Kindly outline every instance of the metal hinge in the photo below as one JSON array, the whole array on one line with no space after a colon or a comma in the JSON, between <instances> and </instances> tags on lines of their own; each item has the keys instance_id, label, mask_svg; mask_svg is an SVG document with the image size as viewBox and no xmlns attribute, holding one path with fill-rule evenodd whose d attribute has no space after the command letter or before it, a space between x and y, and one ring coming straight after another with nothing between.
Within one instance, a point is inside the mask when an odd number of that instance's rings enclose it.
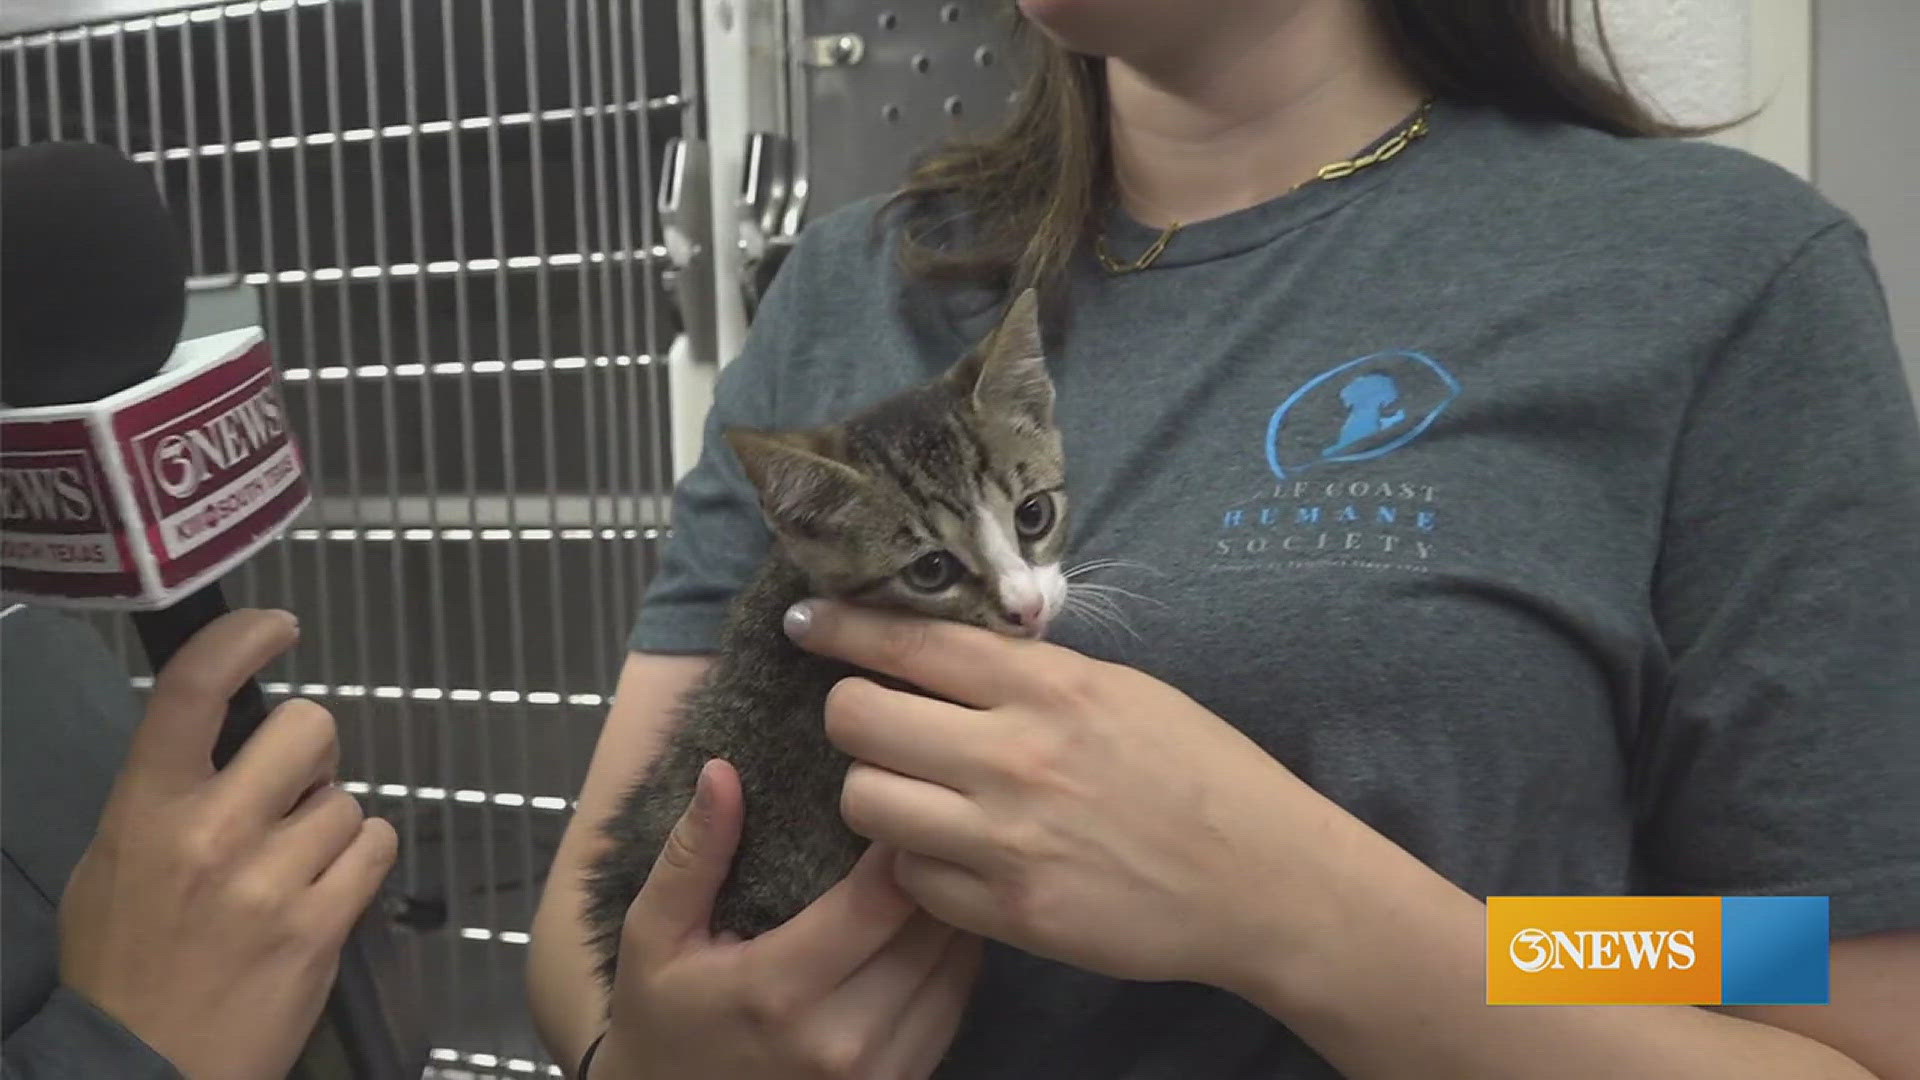
<instances>
[{"instance_id":1,"label":"metal hinge","mask_svg":"<svg viewBox=\"0 0 1920 1080\"><path fill-rule=\"evenodd\" d=\"M801 63L815 67L839 67L859 64L864 59L865 47L864 40L859 34L842 33L816 36L805 40Z\"/></svg>"}]
</instances>

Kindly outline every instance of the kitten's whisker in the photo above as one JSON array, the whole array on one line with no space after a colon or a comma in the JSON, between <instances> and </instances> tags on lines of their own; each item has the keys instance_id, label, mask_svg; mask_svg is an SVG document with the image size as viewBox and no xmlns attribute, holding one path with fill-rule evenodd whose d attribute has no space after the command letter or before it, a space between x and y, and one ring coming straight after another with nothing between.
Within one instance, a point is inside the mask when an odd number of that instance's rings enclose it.
<instances>
[{"instance_id":1,"label":"kitten's whisker","mask_svg":"<svg viewBox=\"0 0 1920 1080\"><path fill-rule=\"evenodd\" d=\"M1096 602L1116 611L1122 607L1117 597L1123 596L1146 603L1151 603L1164 609L1165 605L1151 599L1123 589L1095 586L1084 583L1075 583L1069 587L1069 595L1077 594L1084 602Z\"/></svg>"},{"instance_id":2,"label":"kitten's whisker","mask_svg":"<svg viewBox=\"0 0 1920 1080\"><path fill-rule=\"evenodd\" d=\"M1117 586L1084 582L1076 582L1071 585L1069 589L1078 589L1103 594L1118 594L1144 603L1148 603L1165 608L1165 604L1157 599Z\"/></svg>"},{"instance_id":3,"label":"kitten's whisker","mask_svg":"<svg viewBox=\"0 0 1920 1080\"><path fill-rule=\"evenodd\" d=\"M1087 607L1083 605L1070 605L1063 609L1063 614L1076 616L1088 626L1097 640L1117 644L1115 614Z\"/></svg>"},{"instance_id":4,"label":"kitten's whisker","mask_svg":"<svg viewBox=\"0 0 1920 1080\"><path fill-rule=\"evenodd\" d=\"M1163 577L1168 575L1147 564L1119 558L1099 558L1078 565L1062 573L1069 579L1085 574L1105 570L1124 569L1137 570Z\"/></svg>"},{"instance_id":5,"label":"kitten's whisker","mask_svg":"<svg viewBox=\"0 0 1920 1080\"><path fill-rule=\"evenodd\" d=\"M1127 565L1124 560L1113 558L1101 558L1082 563L1064 572L1063 576L1070 578L1103 570L1111 569Z\"/></svg>"},{"instance_id":6,"label":"kitten's whisker","mask_svg":"<svg viewBox=\"0 0 1920 1080\"><path fill-rule=\"evenodd\" d=\"M1087 598L1070 596L1064 607L1065 611L1079 615L1092 622L1100 622L1113 617L1116 613L1112 609L1095 604Z\"/></svg>"},{"instance_id":7,"label":"kitten's whisker","mask_svg":"<svg viewBox=\"0 0 1920 1080\"><path fill-rule=\"evenodd\" d=\"M1069 598L1078 602L1084 607L1089 608L1098 607L1108 610L1117 610L1117 604L1112 597L1099 593L1077 590L1069 590Z\"/></svg>"},{"instance_id":8,"label":"kitten's whisker","mask_svg":"<svg viewBox=\"0 0 1920 1080\"><path fill-rule=\"evenodd\" d=\"M1123 613L1116 610L1108 610L1104 615L1106 622L1113 627L1140 641L1140 636Z\"/></svg>"},{"instance_id":9,"label":"kitten's whisker","mask_svg":"<svg viewBox=\"0 0 1920 1080\"><path fill-rule=\"evenodd\" d=\"M1125 614L1111 597L1095 593L1081 593L1077 595L1070 590L1064 610L1080 615L1090 624L1105 629L1117 629L1141 641L1141 636L1132 626Z\"/></svg>"}]
</instances>

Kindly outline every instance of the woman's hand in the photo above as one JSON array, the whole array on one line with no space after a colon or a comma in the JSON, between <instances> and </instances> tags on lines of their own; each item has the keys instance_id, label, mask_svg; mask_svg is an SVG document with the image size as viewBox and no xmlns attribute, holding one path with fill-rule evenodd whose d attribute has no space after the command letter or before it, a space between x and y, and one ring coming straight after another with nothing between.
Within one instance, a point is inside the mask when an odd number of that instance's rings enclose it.
<instances>
[{"instance_id":1,"label":"woman's hand","mask_svg":"<svg viewBox=\"0 0 1920 1080\"><path fill-rule=\"evenodd\" d=\"M920 686L946 701L885 688L863 677L843 680L827 699L826 726L831 741L857 759L843 789L842 814L856 832L897 849L895 878L926 910L945 922L1074 965L1125 979L1198 981L1229 987L1251 955L1271 955L1276 934L1275 911L1299 899L1288 865L1332 833L1340 812L1239 732L1171 686L1129 668L1100 662L1051 644L1009 638L961 625L894 616L812 600L787 618L788 632L801 646Z\"/></svg>"},{"instance_id":2,"label":"woman's hand","mask_svg":"<svg viewBox=\"0 0 1920 1080\"><path fill-rule=\"evenodd\" d=\"M729 870L744 816L739 777L725 763L713 762L703 771L693 803L674 829L625 920L610 1028L589 1070L592 1080L723 1077L733 1080L923 1080L938 1065L956 1030L978 969L981 941L929 917L892 883L886 851L871 848L845 879L784 925L749 941L717 938L708 933L714 899Z\"/></svg>"}]
</instances>

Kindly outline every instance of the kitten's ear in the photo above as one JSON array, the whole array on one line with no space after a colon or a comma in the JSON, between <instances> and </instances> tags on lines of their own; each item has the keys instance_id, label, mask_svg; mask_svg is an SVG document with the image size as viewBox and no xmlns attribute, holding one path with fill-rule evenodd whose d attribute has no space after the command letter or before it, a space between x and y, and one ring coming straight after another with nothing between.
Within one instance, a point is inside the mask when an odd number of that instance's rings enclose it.
<instances>
[{"instance_id":1,"label":"kitten's ear","mask_svg":"<svg viewBox=\"0 0 1920 1080\"><path fill-rule=\"evenodd\" d=\"M972 379L970 398L978 413L1031 422L1042 427L1051 426L1055 390L1046 370L1038 318L1038 294L1030 287L1015 298L995 333L955 369L954 378L961 380Z\"/></svg>"},{"instance_id":2,"label":"kitten's ear","mask_svg":"<svg viewBox=\"0 0 1920 1080\"><path fill-rule=\"evenodd\" d=\"M808 536L856 500L867 486L867 479L854 468L828 456L834 440L832 431L769 432L742 428L725 429L722 434L739 459L748 478L759 493L762 509L773 528Z\"/></svg>"}]
</instances>

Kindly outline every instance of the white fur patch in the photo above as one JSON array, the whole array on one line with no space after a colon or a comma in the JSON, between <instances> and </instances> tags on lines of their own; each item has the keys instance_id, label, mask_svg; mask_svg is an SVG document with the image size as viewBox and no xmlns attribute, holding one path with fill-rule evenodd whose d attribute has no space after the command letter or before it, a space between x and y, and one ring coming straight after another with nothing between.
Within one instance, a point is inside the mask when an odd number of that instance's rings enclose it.
<instances>
[{"instance_id":1,"label":"white fur patch","mask_svg":"<svg viewBox=\"0 0 1920 1080\"><path fill-rule=\"evenodd\" d=\"M1065 600L1067 583L1057 563L1038 566L1030 565L1021 554L1017 538L1009 521L1004 520L984 503L975 507L975 525L980 551L997 584L999 601L1004 611L1032 618L1027 627L1037 632L1043 628L1057 615Z\"/></svg>"}]
</instances>

